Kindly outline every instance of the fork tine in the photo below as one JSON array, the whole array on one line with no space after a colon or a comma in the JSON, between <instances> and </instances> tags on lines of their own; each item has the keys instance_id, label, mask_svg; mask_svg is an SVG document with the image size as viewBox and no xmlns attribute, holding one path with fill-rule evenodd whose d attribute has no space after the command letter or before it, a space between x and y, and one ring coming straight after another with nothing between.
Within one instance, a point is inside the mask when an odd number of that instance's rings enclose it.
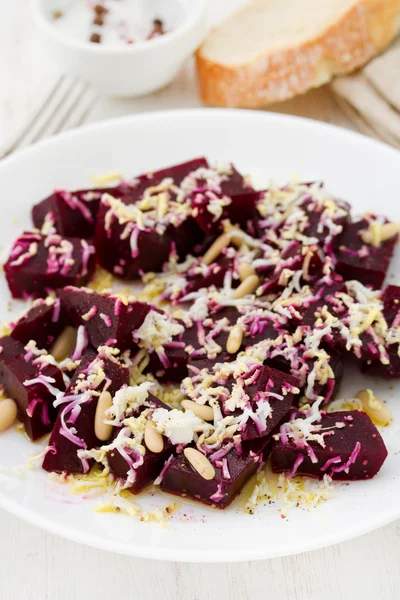
<instances>
[{"instance_id":1,"label":"fork tine","mask_svg":"<svg viewBox=\"0 0 400 600\"><path fill-rule=\"evenodd\" d=\"M80 84L80 86L75 90L70 102L61 110L57 114L57 119L50 132L53 134L70 128L80 123L84 118L94 104L95 97L93 92L89 90L86 84Z\"/></svg>"},{"instance_id":2,"label":"fork tine","mask_svg":"<svg viewBox=\"0 0 400 600\"><path fill-rule=\"evenodd\" d=\"M86 85L79 82L75 82L66 95L46 127L45 133L46 137L57 133L62 130L69 117L79 104L86 91Z\"/></svg>"},{"instance_id":3,"label":"fork tine","mask_svg":"<svg viewBox=\"0 0 400 600\"><path fill-rule=\"evenodd\" d=\"M83 123L88 115L97 103L98 99L95 94L95 93L90 90L86 90L79 104L69 116L64 125L64 129L68 129L72 128L77 127Z\"/></svg>"},{"instance_id":4,"label":"fork tine","mask_svg":"<svg viewBox=\"0 0 400 600\"><path fill-rule=\"evenodd\" d=\"M30 129L29 134L24 137L19 146L21 149L39 140L45 133L52 120L57 114L57 112L73 90L75 85L75 80L68 77L64 77L63 81L44 108L39 118Z\"/></svg>"},{"instance_id":5,"label":"fork tine","mask_svg":"<svg viewBox=\"0 0 400 600\"><path fill-rule=\"evenodd\" d=\"M64 75L59 75L39 105L34 110L28 119L23 124L0 149L0 159L8 155L18 148L22 141L29 133L31 129L40 118L45 108L52 98L57 92L64 79Z\"/></svg>"}]
</instances>

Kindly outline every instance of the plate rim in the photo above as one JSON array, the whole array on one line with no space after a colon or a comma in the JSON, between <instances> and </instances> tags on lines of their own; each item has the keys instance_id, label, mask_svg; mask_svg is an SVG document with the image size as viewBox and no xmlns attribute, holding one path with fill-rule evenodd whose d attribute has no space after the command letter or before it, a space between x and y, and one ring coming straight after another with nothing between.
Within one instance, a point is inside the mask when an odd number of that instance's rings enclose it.
<instances>
[{"instance_id":1,"label":"plate rim","mask_svg":"<svg viewBox=\"0 0 400 600\"><path fill-rule=\"evenodd\" d=\"M43 530L87 546L139 558L167 561L207 563L231 563L267 559L293 555L319 549L361 536L393 522L400 517L400 507L386 511L384 515L378 512L373 520L367 525L360 523L349 529L321 537L317 541L297 543L296 547L290 546L277 551L269 549L250 550L228 549L222 554L220 550L181 550L172 548L137 545L134 540L126 541L107 538L101 535L83 533L77 528L70 528L64 524L47 518L24 506L20 506L0 491L0 507L17 517ZM218 115L218 118L231 120L237 117L256 121L261 118L275 124L282 123L285 128L291 123L298 124L310 129L326 131L328 135L341 136L344 142L350 140L368 146L375 151L384 152L400 162L400 151L380 141L337 125L298 116L259 110L210 108L180 108L176 109L144 112L99 121L69 130L35 143L0 160L0 172L9 165L25 159L39 150L50 148L61 141L75 138L79 135L93 131L110 129L128 123L132 126L137 122L163 120L171 116L183 115L194 118Z\"/></svg>"},{"instance_id":2,"label":"plate rim","mask_svg":"<svg viewBox=\"0 0 400 600\"><path fill-rule=\"evenodd\" d=\"M96 549L132 557L169 562L176 562L210 564L216 564L237 563L281 558L309 552L321 549L360 537L391 523L399 518L399 510L394 508L391 512L369 523L367 529L359 525L352 527L350 535L348 530L311 542L306 541L295 547L283 548L279 551L264 550L252 551L247 550L239 552L235 549L225 548L223 554L218 550L207 550L207 557L204 550L178 550L174 548L138 545L133 541L120 541L111 539L107 540L104 536L81 533L79 529L71 529L64 525L51 520L24 507L20 507L0 493L0 508L30 524L42 530L61 537L73 542Z\"/></svg>"},{"instance_id":3,"label":"plate rim","mask_svg":"<svg viewBox=\"0 0 400 600\"><path fill-rule=\"evenodd\" d=\"M320 121L306 117L270 111L247 109L201 107L199 108L178 108L137 113L102 120L75 127L38 141L26 147L0 159L0 170L6 165L17 161L22 157L28 156L41 148L55 144L60 140L73 138L79 134L98 129L106 129L110 127L132 121L151 120L163 119L171 115L183 114L196 116L200 114L209 115L219 114L222 119L239 115L251 119L263 118L270 121L280 121L290 123L301 123L305 126L326 131L332 134L344 136L372 147L379 148L400 160L400 150L393 147L382 141L370 137L358 131L351 130L336 124Z\"/></svg>"}]
</instances>

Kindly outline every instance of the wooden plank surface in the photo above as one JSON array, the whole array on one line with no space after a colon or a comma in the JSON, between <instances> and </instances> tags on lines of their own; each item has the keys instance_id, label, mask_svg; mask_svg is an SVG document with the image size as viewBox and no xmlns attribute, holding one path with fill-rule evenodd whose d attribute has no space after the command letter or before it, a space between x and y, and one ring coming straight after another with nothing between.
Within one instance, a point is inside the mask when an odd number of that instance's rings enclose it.
<instances>
[{"instance_id":1,"label":"wooden plank surface","mask_svg":"<svg viewBox=\"0 0 400 600\"><path fill-rule=\"evenodd\" d=\"M14 598L26 600L49 599L111 599L164 600L242 600L264 598L271 600L335 600L350 599L397 600L400 596L400 522L394 523L373 533L337 546L294 557L234 565L203 565L154 562L123 557L84 547L41 531L2 511L0 515L0 599ZM57 69L42 52L28 10L29 0L18 0L4 5L0 22L0 71L2 82L0 93L0 142L5 140L31 114L57 75ZM88 122L148 110L199 106L191 64L187 64L176 83L150 97L122 101L98 100L88 118ZM329 92L324 88L269 109L352 127Z\"/></svg>"}]
</instances>

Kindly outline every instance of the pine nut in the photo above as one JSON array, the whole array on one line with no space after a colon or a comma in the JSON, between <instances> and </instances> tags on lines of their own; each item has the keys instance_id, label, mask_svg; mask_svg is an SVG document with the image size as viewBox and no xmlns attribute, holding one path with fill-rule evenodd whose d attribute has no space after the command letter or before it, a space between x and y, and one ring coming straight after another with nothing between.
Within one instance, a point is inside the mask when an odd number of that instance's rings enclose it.
<instances>
[{"instance_id":1,"label":"pine nut","mask_svg":"<svg viewBox=\"0 0 400 600\"><path fill-rule=\"evenodd\" d=\"M189 447L184 449L184 455L185 457L191 465L199 474L202 477L206 480L211 480L215 478L215 471L213 466L207 458L200 452L194 448Z\"/></svg>"},{"instance_id":2,"label":"pine nut","mask_svg":"<svg viewBox=\"0 0 400 600\"><path fill-rule=\"evenodd\" d=\"M145 442L146 446L150 451L154 453L159 453L163 451L164 445L164 441L162 435L156 430L154 425L152 421L148 420L146 423L144 437Z\"/></svg>"},{"instance_id":3,"label":"pine nut","mask_svg":"<svg viewBox=\"0 0 400 600\"><path fill-rule=\"evenodd\" d=\"M260 281L258 275L250 275L244 280L234 292L231 299L238 299L252 293L256 290L259 285Z\"/></svg>"},{"instance_id":4,"label":"pine nut","mask_svg":"<svg viewBox=\"0 0 400 600\"><path fill-rule=\"evenodd\" d=\"M13 399L7 398L0 401L0 432L4 431L12 425L16 419L17 415L17 404Z\"/></svg>"},{"instance_id":5,"label":"pine nut","mask_svg":"<svg viewBox=\"0 0 400 600\"><path fill-rule=\"evenodd\" d=\"M369 389L359 390L356 396L361 402L363 410L371 419L376 424L386 426L392 421L392 416L384 402Z\"/></svg>"},{"instance_id":6,"label":"pine nut","mask_svg":"<svg viewBox=\"0 0 400 600\"><path fill-rule=\"evenodd\" d=\"M54 358L58 362L63 360L67 358L75 348L77 335L77 331L74 327L68 326L62 332L59 336L54 342L49 352Z\"/></svg>"},{"instance_id":7,"label":"pine nut","mask_svg":"<svg viewBox=\"0 0 400 600\"><path fill-rule=\"evenodd\" d=\"M250 264L245 262L240 262L242 263L239 263L237 268L240 280L243 282L248 277L252 275L256 275L256 272L254 268Z\"/></svg>"},{"instance_id":8,"label":"pine nut","mask_svg":"<svg viewBox=\"0 0 400 600\"><path fill-rule=\"evenodd\" d=\"M107 391L103 391L100 395L98 401L96 409L94 425L94 429L96 437L101 441L105 441L109 439L112 433L113 427L112 425L104 423L106 417L105 412L111 407L113 403L111 394Z\"/></svg>"},{"instance_id":9,"label":"pine nut","mask_svg":"<svg viewBox=\"0 0 400 600\"><path fill-rule=\"evenodd\" d=\"M225 221L224 224L224 231L226 234L230 234L228 237L230 243L231 243L237 247L241 247L244 243L244 238L245 232L242 231L239 227L232 225L229 221ZM236 236L232 235L232 232L237 232L241 235Z\"/></svg>"},{"instance_id":10,"label":"pine nut","mask_svg":"<svg viewBox=\"0 0 400 600\"><path fill-rule=\"evenodd\" d=\"M213 263L218 256L219 256L224 248L228 247L230 242L229 237L225 234L223 234L217 238L204 255L201 262L207 266Z\"/></svg>"},{"instance_id":11,"label":"pine nut","mask_svg":"<svg viewBox=\"0 0 400 600\"><path fill-rule=\"evenodd\" d=\"M361 233L361 238L365 243L374 245L379 246L383 242L388 240L392 238L399 233L400 229L400 223L394 223L390 222L377 227L375 230L375 236L371 228Z\"/></svg>"},{"instance_id":12,"label":"pine nut","mask_svg":"<svg viewBox=\"0 0 400 600\"><path fill-rule=\"evenodd\" d=\"M381 241L386 241L390 239L399 233L400 227L400 223L386 223L381 226L380 238L381 236Z\"/></svg>"},{"instance_id":13,"label":"pine nut","mask_svg":"<svg viewBox=\"0 0 400 600\"><path fill-rule=\"evenodd\" d=\"M242 328L237 323L231 330L228 337L226 345L226 349L229 354L234 354L238 351L242 344L244 334Z\"/></svg>"},{"instance_id":14,"label":"pine nut","mask_svg":"<svg viewBox=\"0 0 400 600\"><path fill-rule=\"evenodd\" d=\"M182 408L186 410L190 410L198 417L205 421L212 421L214 418L214 412L211 406L206 405L202 405L190 400L183 400L181 403Z\"/></svg>"}]
</instances>

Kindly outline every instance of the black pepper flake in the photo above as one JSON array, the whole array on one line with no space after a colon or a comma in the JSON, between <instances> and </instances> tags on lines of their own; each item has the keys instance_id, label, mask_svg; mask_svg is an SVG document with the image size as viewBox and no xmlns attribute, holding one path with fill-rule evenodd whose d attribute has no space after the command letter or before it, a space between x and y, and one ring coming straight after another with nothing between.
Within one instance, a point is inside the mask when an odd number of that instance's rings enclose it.
<instances>
[{"instance_id":1,"label":"black pepper flake","mask_svg":"<svg viewBox=\"0 0 400 600\"><path fill-rule=\"evenodd\" d=\"M162 20L158 18L154 18L156 19L153 19L153 28L149 35L147 39L151 39L155 37L160 36L165 34L164 25Z\"/></svg>"},{"instance_id":2,"label":"black pepper flake","mask_svg":"<svg viewBox=\"0 0 400 600\"><path fill-rule=\"evenodd\" d=\"M107 13L108 11L109 10L105 7L99 4L96 4L93 9L96 14L99 15L103 15Z\"/></svg>"},{"instance_id":3,"label":"black pepper flake","mask_svg":"<svg viewBox=\"0 0 400 600\"><path fill-rule=\"evenodd\" d=\"M93 33L90 38L90 41L93 43L101 43L101 37L99 33Z\"/></svg>"},{"instance_id":4,"label":"black pepper flake","mask_svg":"<svg viewBox=\"0 0 400 600\"><path fill-rule=\"evenodd\" d=\"M94 25L103 26L104 22L102 15L100 15L96 14L93 20L93 23Z\"/></svg>"}]
</instances>

